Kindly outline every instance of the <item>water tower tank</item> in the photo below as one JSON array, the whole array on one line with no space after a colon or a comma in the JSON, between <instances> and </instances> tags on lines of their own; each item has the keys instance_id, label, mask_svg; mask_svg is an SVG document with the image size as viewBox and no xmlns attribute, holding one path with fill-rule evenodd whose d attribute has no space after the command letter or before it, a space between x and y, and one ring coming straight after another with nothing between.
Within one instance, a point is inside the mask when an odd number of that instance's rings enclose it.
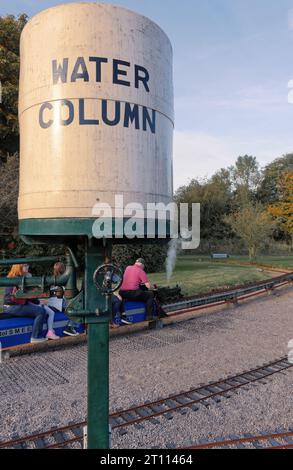
<instances>
[{"instance_id":1,"label":"water tower tank","mask_svg":"<svg viewBox=\"0 0 293 470\"><path fill-rule=\"evenodd\" d=\"M149 202L169 203L172 198L173 83L172 74L172 47L166 34L154 23L147 18L123 8L103 4L85 3L72 3L51 8L34 16L24 28L21 38L21 62L19 104L20 138L20 167L19 214L21 234L34 234L49 231L53 221L63 221L63 228L68 221L93 219L93 209L97 202L107 203L114 208L115 195L123 195L125 205L134 201L145 206Z\"/></svg>"}]
</instances>

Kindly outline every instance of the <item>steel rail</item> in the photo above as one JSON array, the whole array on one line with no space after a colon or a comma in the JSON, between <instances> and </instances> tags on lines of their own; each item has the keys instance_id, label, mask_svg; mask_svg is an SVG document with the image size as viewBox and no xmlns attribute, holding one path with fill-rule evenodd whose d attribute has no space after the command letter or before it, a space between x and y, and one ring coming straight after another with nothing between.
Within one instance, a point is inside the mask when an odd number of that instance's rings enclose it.
<instances>
[{"instance_id":1,"label":"steel rail","mask_svg":"<svg viewBox=\"0 0 293 470\"><path fill-rule=\"evenodd\" d=\"M249 437L240 438L228 440L219 441L202 444L194 445L187 448L189 449L207 449L220 447L233 446L240 444L251 443L259 441L269 441L273 439L282 439L290 437L293 437L293 432L292 431L288 432L269 434L265 434ZM286 444L282 445L280 442L280 445L276 446L267 447L268 449L287 448L292 447L293 443Z\"/></svg>"},{"instance_id":2,"label":"steel rail","mask_svg":"<svg viewBox=\"0 0 293 470\"><path fill-rule=\"evenodd\" d=\"M213 305L223 302L225 303L229 302L233 303L249 295L255 294L262 291L272 291L276 288L291 282L293 282L293 272L251 285L245 286L244 287L225 291L205 296L192 298L171 304L164 305L164 311L168 314L175 315L177 311L190 310L196 308Z\"/></svg>"},{"instance_id":3,"label":"steel rail","mask_svg":"<svg viewBox=\"0 0 293 470\"><path fill-rule=\"evenodd\" d=\"M288 362L286 358L281 358L261 366L224 379L209 383L190 390L169 396L165 398L146 403L123 410L114 412L110 414L110 421L112 425L112 429L123 428L167 414L171 414L184 408L191 408L196 411L193 407L198 404L203 404L207 406L208 400L212 399L217 401L217 397L225 396L229 399L229 393L256 382L260 382L275 374L280 373L292 367L293 365ZM22 447L29 443L33 444L38 448L55 448L64 447L72 443L81 442L84 438L80 435L83 427L88 423L84 422L72 424L22 438L15 439L10 441L0 442L0 448L9 448ZM79 432L78 436L66 438L63 433L69 432L74 434L74 431ZM58 442L48 443L44 442L46 438L55 440L54 436L59 436ZM60 441L60 435L64 442Z\"/></svg>"}]
</instances>

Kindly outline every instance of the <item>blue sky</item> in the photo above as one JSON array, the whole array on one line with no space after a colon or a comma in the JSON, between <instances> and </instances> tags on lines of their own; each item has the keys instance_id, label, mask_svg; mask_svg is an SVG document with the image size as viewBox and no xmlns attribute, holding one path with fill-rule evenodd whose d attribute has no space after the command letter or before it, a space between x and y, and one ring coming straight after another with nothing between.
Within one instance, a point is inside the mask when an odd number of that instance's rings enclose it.
<instances>
[{"instance_id":1,"label":"blue sky","mask_svg":"<svg viewBox=\"0 0 293 470\"><path fill-rule=\"evenodd\" d=\"M121 5L145 15L158 23L170 37L174 51L175 102L176 123L174 144L174 178L175 188L182 184L186 184L190 178L208 176L218 169L232 164L239 155L248 154L255 155L262 166L287 152L293 152L293 104L288 103L288 82L293 79L293 0L114 0L114 4ZM33 1L29 0L0 0L0 14L25 12L30 16L48 7L69 2L54 0Z\"/></svg>"}]
</instances>

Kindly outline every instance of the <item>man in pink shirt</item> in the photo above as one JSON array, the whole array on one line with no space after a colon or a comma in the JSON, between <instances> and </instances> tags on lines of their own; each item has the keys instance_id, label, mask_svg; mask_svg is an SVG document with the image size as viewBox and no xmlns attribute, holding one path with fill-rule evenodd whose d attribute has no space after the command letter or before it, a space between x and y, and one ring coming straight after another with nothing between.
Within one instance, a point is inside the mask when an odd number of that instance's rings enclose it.
<instances>
[{"instance_id":1,"label":"man in pink shirt","mask_svg":"<svg viewBox=\"0 0 293 470\"><path fill-rule=\"evenodd\" d=\"M142 290L140 286L141 284L145 285L147 289L150 289L151 286L147 276L144 270L145 265L145 261L141 258L136 260L134 265L127 267L124 273L123 280L120 290L120 294L122 298L126 300L141 301L146 304L146 312L147 314L146 319L151 320L153 316L153 304L154 296L153 292L149 290Z\"/></svg>"}]
</instances>

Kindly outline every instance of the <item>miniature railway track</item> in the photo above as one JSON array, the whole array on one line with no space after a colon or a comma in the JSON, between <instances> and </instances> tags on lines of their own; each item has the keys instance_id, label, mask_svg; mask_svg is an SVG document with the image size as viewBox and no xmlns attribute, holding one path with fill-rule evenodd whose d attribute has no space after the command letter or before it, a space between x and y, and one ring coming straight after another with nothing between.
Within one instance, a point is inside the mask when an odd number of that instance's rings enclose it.
<instances>
[{"instance_id":1,"label":"miniature railway track","mask_svg":"<svg viewBox=\"0 0 293 470\"><path fill-rule=\"evenodd\" d=\"M293 367L287 360L287 358L282 358L251 370L245 371L239 374L218 380L195 388L188 391L166 397L158 400L111 413L110 420L113 429L120 428L122 433L126 433L126 427L133 425L141 426L144 421L150 421L155 424L159 424L157 418L164 416L167 419L172 419L174 413L179 412L186 415L187 409L197 411L201 405L208 407L215 402L220 402L222 398L230 398L231 394L236 392L241 388L256 383L265 383L266 379L276 374L281 373ZM86 422L82 422L55 429L26 437L4 442L0 442L0 448L47 448L82 447L83 443L83 427L86 426Z\"/></svg>"},{"instance_id":2,"label":"miniature railway track","mask_svg":"<svg viewBox=\"0 0 293 470\"><path fill-rule=\"evenodd\" d=\"M199 295L185 298L180 301L163 305L165 311L169 317L172 317L197 310L225 304L237 304L238 301L248 299L266 292L274 292L275 288L280 288L293 282L293 271L264 281L259 281L245 286L216 291L215 293L211 293L204 295Z\"/></svg>"},{"instance_id":3,"label":"miniature railway track","mask_svg":"<svg viewBox=\"0 0 293 470\"><path fill-rule=\"evenodd\" d=\"M240 438L236 438L224 440L218 440L214 442L208 442L204 444L201 444L188 447L188 449L217 449L221 448L230 449L249 449L254 448L258 449L262 448L269 449L289 449L293 448L293 430L286 432L277 432L273 434L263 434L256 436L248 436Z\"/></svg>"}]
</instances>

